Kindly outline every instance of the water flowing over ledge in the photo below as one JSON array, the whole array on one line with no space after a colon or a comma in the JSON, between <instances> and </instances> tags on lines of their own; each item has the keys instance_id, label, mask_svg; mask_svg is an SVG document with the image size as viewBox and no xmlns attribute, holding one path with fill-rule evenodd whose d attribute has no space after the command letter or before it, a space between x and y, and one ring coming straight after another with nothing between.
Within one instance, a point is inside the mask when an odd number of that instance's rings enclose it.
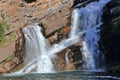
<instances>
[{"instance_id":1,"label":"water flowing over ledge","mask_svg":"<svg viewBox=\"0 0 120 80\"><path fill-rule=\"evenodd\" d=\"M82 36L82 38L84 37L82 52L84 64L83 65L83 69L86 70L95 70L102 66L98 66L103 62L103 55L100 55L100 53L98 49L98 45L97 41L99 40L99 31L98 29L101 24L102 24L101 17L102 13L102 9L107 2L109 2L109 0L101 0L98 2L93 2L87 5L86 7L78 9L74 9L72 14L72 18L71 31L69 35L68 39L63 40L57 44L54 44L52 47L49 43L45 38L42 33L42 28L36 23L28 26L24 28L23 29L24 34L26 39L26 57L25 62L26 66L24 68L17 72L18 73L29 73L34 69L36 70L32 72L41 73L49 73L56 72L54 68L54 64L52 62L51 58L53 58L56 53L61 51L62 50L79 41Z\"/></svg>"}]
</instances>

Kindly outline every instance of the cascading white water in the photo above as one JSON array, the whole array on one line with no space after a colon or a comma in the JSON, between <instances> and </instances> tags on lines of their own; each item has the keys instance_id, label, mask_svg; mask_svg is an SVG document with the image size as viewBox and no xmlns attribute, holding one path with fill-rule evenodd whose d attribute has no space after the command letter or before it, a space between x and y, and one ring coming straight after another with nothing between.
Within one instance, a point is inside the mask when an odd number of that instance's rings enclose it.
<instances>
[{"instance_id":1,"label":"cascading white water","mask_svg":"<svg viewBox=\"0 0 120 80\"><path fill-rule=\"evenodd\" d=\"M87 44L89 48L89 50L92 56L93 56L94 62L93 61L95 68L95 69L99 69L105 67L103 66L104 64L103 65L104 59L104 55L100 53L99 49L97 48L99 48L98 45L98 41L100 37L99 34L99 30L98 30L100 26L102 23L102 17L101 19L102 14L102 10L106 3L107 3L111 0L99 0L99 2L95 2L90 4L91 5L86 6L86 9L88 10L84 11L84 15L89 15L84 18L85 23L83 24L85 24L85 28L89 29L89 28L93 27L93 29L92 29L86 33L86 35L84 39ZM87 26L89 27L86 27Z\"/></svg>"},{"instance_id":2,"label":"cascading white water","mask_svg":"<svg viewBox=\"0 0 120 80\"><path fill-rule=\"evenodd\" d=\"M39 24L34 24L24 28L23 30L26 40L26 57L25 61L26 65L23 69L18 72L21 73L27 73L31 71L32 69L36 68L36 71L34 72L40 73L44 73L55 72L54 67L53 63L52 65L51 57L58 52L68 47L69 46L74 44L75 42L79 41L80 37L82 37L82 35L86 33L85 38L84 36L83 47L83 53L82 51L84 62L85 62L83 67L88 70L92 70L96 69L96 62L94 56L99 54L98 46L97 42L99 38L98 32L100 31L96 29L100 26L101 22L102 24L101 19L101 11L104 6L109 0L101 0L98 2L93 2L87 5L86 7L78 9L74 9L74 10L72 14L72 20L71 31L68 39L64 40L57 44L55 44L51 47L49 47L47 46L51 44L48 44L48 43L42 34L41 29L41 27L37 25Z\"/></svg>"},{"instance_id":3,"label":"cascading white water","mask_svg":"<svg viewBox=\"0 0 120 80\"><path fill-rule=\"evenodd\" d=\"M78 41L80 36L84 33L82 31L81 33L80 31L79 36L75 36L71 38L69 38L60 42L61 43L55 44L54 43L53 47L49 47L50 44L46 44L48 43L42 34L41 30L40 32L41 28L41 27L37 25L39 24L34 24L32 25L31 25L27 27L26 26L23 30L26 40L26 56L27 56L25 60L25 63L28 63L23 69L18 72L21 73L27 73L31 71L32 69L36 68L38 69L34 72L41 73L46 73L55 72L54 67L52 63L51 58L54 54L64 49Z\"/></svg>"},{"instance_id":4,"label":"cascading white water","mask_svg":"<svg viewBox=\"0 0 120 80\"><path fill-rule=\"evenodd\" d=\"M49 72L54 71L53 65L51 61L47 52L48 48L48 44L46 40L42 34L41 29L40 25L39 27L38 24L34 24L32 25L31 25L27 27L26 26L23 30L26 40L26 58L25 62L28 63L28 61L30 62L29 65L28 65L21 70L25 72L25 73L30 72L32 68L38 67L37 68L36 72L40 73L44 72L42 73L46 73ZM37 60L35 60L32 59L36 59ZM30 60L34 60L33 61L32 61ZM33 66L34 64L34 67Z\"/></svg>"},{"instance_id":5,"label":"cascading white water","mask_svg":"<svg viewBox=\"0 0 120 80\"><path fill-rule=\"evenodd\" d=\"M26 65L25 66L22 70L18 71L18 73L27 73L31 71L31 70L36 68L38 69L34 72L40 73L44 73L55 72L54 67L52 63L51 58L54 54L64 49L78 41L80 36L85 32L81 32L80 31L79 36L75 36L71 38L69 38L60 42L60 43L52 45L54 46L52 47L48 47L50 46L43 35L42 36L41 27L37 24L38 23L34 24L28 26L23 29L23 32L25 36L26 40L26 56L25 61Z\"/></svg>"},{"instance_id":6,"label":"cascading white water","mask_svg":"<svg viewBox=\"0 0 120 80\"><path fill-rule=\"evenodd\" d=\"M107 2L109 2L109 0L99 0L99 2L93 2L89 4L85 7L84 8L76 9L73 11L73 15L72 16L73 22L71 26L71 32L70 37L73 37L74 35L78 35L78 33L82 31L82 32L85 31L86 31L86 35L84 36L83 49L83 53L82 51L84 63L83 68L89 70L97 70L95 69L99 68L99 64L103 64L100 62L104 62L102 61L103 56L104 55L100 54L100 52L98 48L99 32L100 31L96 29L99 28L102 23L101 17L102 13L102 9ZM100 57L102 58L99 58Z\"/></svg>"},{"instance_id":7,"label":"cascading white water","mask_svg":"<svg viewBox=\"0 0 120 80\"><path fill-rule=\"evenodd\" d=\"M66 65L70 64L70 63L68 56L68 52L69 54L70 50L68 50L65 55L65 57Z\"/></svg>"}]
</instances>

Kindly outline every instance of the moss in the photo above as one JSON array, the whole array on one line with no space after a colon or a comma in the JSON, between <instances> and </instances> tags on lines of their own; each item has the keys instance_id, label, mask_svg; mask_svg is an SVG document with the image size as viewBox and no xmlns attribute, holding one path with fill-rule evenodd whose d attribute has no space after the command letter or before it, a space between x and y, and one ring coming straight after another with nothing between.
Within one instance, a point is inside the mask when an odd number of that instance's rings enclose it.
<instances>
[{"instance_id":1,"label":"moss","mask_svg":"<svg viewBox=\"0 0 120 80\"><path fill-rule=\"evenodd\" d=\"M3 65L8 62L12 61L14 59L15 55L13 54L11 55L4 60L4 62L2 62Z\"/></svg>"},{"instance_id":2,"label":"moss","mask_svg":"<svg viewBox=\"0 0 120 80\"><path fill-rule=\"evenodd\" d=\"M10 25L6 24L8 23L4 21L0 21L0 44L4 42L5 42L5 31L8 27Z\"/></svg>"},{"instance_id":3,"label":"moss","mask_svg":"<svg viewBox=\"0 0 120 80\"><path fill-rule=\"evenodd\" d=\"M10 35L10 39L11 41L15 39L16 39L16 34L12 32Z\"/></svg>"},{"instance_id":4,"label":"moss","mask_svg":"<svg viewBox=\"0 0 120 80\"><path fill-rule=\"evenodd\" d=\"M5 19L5 13L1 13L2 20L3 19Z\"/></svg>"}]
</instances>

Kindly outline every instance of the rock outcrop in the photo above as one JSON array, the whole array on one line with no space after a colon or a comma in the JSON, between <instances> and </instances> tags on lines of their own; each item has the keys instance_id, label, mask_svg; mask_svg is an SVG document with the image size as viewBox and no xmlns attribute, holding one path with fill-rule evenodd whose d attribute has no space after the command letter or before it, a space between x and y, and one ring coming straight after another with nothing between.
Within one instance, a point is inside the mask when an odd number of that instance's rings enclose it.
<instances>
[{"instance_id":1,"label":"rock outcrop","mask_svg":"<svg viewBox=\"0 0 120 80\"><path fill-rule=\"evenodd\" d=\"M20 29L24 27L30 23L38 23L43 25L45 29L46 35L47 35L53 31L62 27L67 26L69 25L68 18L70 21L71 11L72 11L71 8L73 4L73 0L0 0L0 62L4 61L5 59L6 58L13 54L16 54L13 56L16 56L20 58L24 51L24 45L23 34L22 34ZM2 64L0 64L0 72L6 72L1 69L1 67L6 67ZM10 66L11 65L7 65L7 67ZM18 54L21 53L22 53L21 55ZM9 71L8 69L7 71ZM11 59L12 61L12 58Z\"/></svg>"},{"instance_id":2,"label":"rock outcrop","mask_svg":"<svg viewBox=\"0 0 120 80\"><path fill-rule=\"evenodd\" d=\"M106 65L108 69L114 70L115 68L112 66L116 66L120 65L120 0L112 0L104 7L103 14L103 26L102 24L100 34L101 38L99 42L100 44L100 50L104 53L106 60ZM116 68L117 72L119 70L120 72L120 68Z\"/></svg>"},{"instance_id":3,"label":"rock outcrop","mask_svg":"<svg viewBox=\"0 0 120 80\"><path fill-rule=\"evenodd\" d=\"M73 3L73 0L53 0L55 1L47 0L8 0L10 1L6 0L0 0L0 13L1 11L0 16L1 14L0 19L0 21L5 22L10 26L6 29L4 34L6 35L7 33L7 37L11 36L11 32L12 33L17 37L18 37L14 32L18 30L18 29L26 26L27 24L36 22L38 23L42 23L44 25L46 32L46 34L48 34L57 29L61 27L66 26L68 22L68 17L69 19L71 11L70 9ZM14 38L13 40L15 40ZM8 40L7 42L9 42Z\"/></svg>"},{"instance_id":4,"label":"rock outcrop","mask_svg":"<svg viewBox=\"0 0 120 80\"><path fill-rule=\"evenodd\" d=\"M45 29L44 33L45 37L47 35L47 37L51 44L57 43L63 39L67 38L68 34L70 30L69 25L70 27L70 19L72 8L70 7L73 7L78 4L88 0L0 0L0 49L0 61L2 64L0 64L0 73L4 73L7 72L17 64L17 65L23 61L24 53L24 44L25 44L22 32L21 29L30 23L34 23L36 22L42 25ZM120 1L118 0L113 0L115 1L111 1L104 7L103 12L103 22L104 22L101 28L100 34L101 38L99 41L100 48L101 52L105 55L106 61L105 63L108 69L109 70L116 69L116 70L120 69L119 67L120 59L120 51L119 53L120 45ZM83 64L82 56L81 53L80 49L81 45L75 44L70 47L67 48L56 55L57 56L55 64L56 64L55 68L59 70L69 70L82 69L81 65ZM64 32L59 32L50 37L49 34L54 31L60 29L61 27L65 27L61 30ZM70 60L69 64L66 64L65 59L66 54L68 54L68 59ZM5 59L7 56L6 63L2 63L1 61ZM97 0L89 0L92 1L99 1ZM70 52L68 53L66 52L70 50ZM15 55L11 56L10 55L14 54ZM81 43L82 41L78 42ZM86 3L87 4L90 2Z\"/></svg>"}]
</instances>

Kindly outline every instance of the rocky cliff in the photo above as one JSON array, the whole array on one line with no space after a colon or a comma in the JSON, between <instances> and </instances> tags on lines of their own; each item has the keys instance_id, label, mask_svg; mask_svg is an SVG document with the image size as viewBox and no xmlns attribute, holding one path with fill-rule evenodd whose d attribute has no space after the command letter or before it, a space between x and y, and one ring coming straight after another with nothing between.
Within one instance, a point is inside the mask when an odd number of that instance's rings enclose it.
<instances>
[{"instance_id":1,"label":"rocky cliff","mask_svg":"<svg viewBox=\"0 0 120 80\"><path fill-rule=\"evenodd\" d=\"M3 73L9 71L12 67L13 69L16 64L22 63L24 56L24 46L25 42L23 38L24 36L22 33L22 28L31 23L35 23L36 22L43 26L45 30L45 34L43 35L47 35L56 30L62 27L65 27L62 32L56 35L52 36L53 39L56 39L50 42L52 43L59 42L59 40L63 37L67 38L66 37L66 34L68 34L70 29L69 30L70 23L71 9L76 5L87 0L8 0L0 0L0 61L2 61L0 65L0 73ZM111 1L104 7L103 12L103 24L101 28L100 34L101 38L99 41L100 48L101 52L105 55L106 60L105 64L108 69L110 70L114 69L118 70L118 66L120 62L120 58L119 60L120 54L119 50L120 48L120 42L119 44L120 38L120 27L119 29L120 23L120 1L118 0L113 0L115 1ZM73 70L79 68L81 69L82 62L81 57L82 59L82 55L78 55L79 52L80 54L80 50L76 51L82 46L75 46L75 45L68 48L57 54L56 64L56 68L59 68L59 70ZM65 63L65 55L67 54L71 54L67 57L70 59L70 65L66 66ZM60 38L56 41L57 38L56 37ZM3 60L7 57L9 57L5 60ZM14 53L16 55L11 55ZM92 0L90 1L94 1L96 0ZM79 8L82 6L78 6ZM61 35L65 35L63 36L61 37ZM74 54L73 56L72 54L73 52Z\"/></svg>"},{"instance_id":2,"label":"rocky cliff","mask_svg":"<svg viewBox=\"0 0 120 80\"><path fill-rule=\"evenodd\" d=\"M73 1L71 0L53 0L55 1L47 0L8 0L0 0L0 23L2 27L1 27L2 32L0 32L4 35L0 35L0 44L2 44L3 40L3 36L5 41L6 38L6 42L9 44L15 41L18 37L18 35L16 33L19 29L26 26L27 24L36 22L38 23L42 23L46 31L46 34L48 34L55 30L59 28L67 25L68 19L70 15L71 10L70 9L73 3ZM11 40L8 39L12 38L11 39Z\"/></svg>"},{"instance_id":3,"label":"rocky cliff","mask_svg":"<svg viewBox=\"0 0 120 80\"><path fill-rule=\"evenodd\" d=\"M112 0L104 7L103 12L103 26L102 24L100 34L101 38L99 42L100 42L100 48L104 55L105 55L106 61L106 67L111 70L117 69L115 70L119 71L118 70L120 71L120 68L118 68L116 67L120 65L120 0Z\"/></svg>"},{"instance_id":4,"label":"rocky cliff","mask_svg":"<svg viewBox=\"0 0 120 80\"><path fill-rule=\"evenodd\" d=\"M61 40L61 35L66 38L66 34L68 35L70 28L69 30L70 22L71 19L70 19L72 8L76 5L82 2L87 1L85 0L8 0L0 0L0 40L0 73L8 72L9 71L14 68L15 68L15 65L17 65L23 62L23 59L25 56L24 48L25 50L24 44L25 46L24 36L22 32L22 28L26 26L31 23L36 23L41 24L45 31L44 35L47 35L46 37L49 37L51 44L52 43L56 42L56 35L54 35L53 34L52 39L50 33L54 31L55 30L57 30L62 27L66 27L63 30L62 35L61 33L57 34L58 36L59 34L57 42L60 40ZM56 67L58 66L61 71L61 69L66 70L70 70L75 69L75 67L72 62L76 62L76 58L77 60L78 61L80 59L81 55L78 56L76 50L73 49L73 52L77 55L69 56L68 57L72 56L70 66L65 66L65 61L63 58L65 57L66 51L69 51L70 55L72 51L66 50L65 50L65 52L59 56L59 52L58 55L59 58L60 56L60 62L58 59L58 64ZM82 64L82 62L80 60L78 63L80 64ZM64 66L59 66L59 65L63 65ZM78 64L74 64L78 66ZM52 42L51 39L53 40ZM73 61L72 59L73 57Z\"/></svg>"},{"instance_id":5,"label":"rocky cliff","mask_svg":"<svg viewBox=\"0 0 120 80\"><path fill-rule=\"evenodd\" d=\"M71 8L73 4L73 0L0 0L0 64L1 62L0 68L0 72L5 72L10 70L8 69L12 67L16 64L20 63L22 61L18 61L18 58L21 59L25 56L20 56L24 54L24 38L23 40L24 34L23 36L21 27L22 28L31 23L35 23L42 24L43 28L44 27L46 34L46 35L57 29L61 28L62 27L69 26L69 18L71 14ZM3 59L8 58L5 60ZM12 54L14 53L15 55ZM14 57L15 59L12 58ZM8 64L5 64L6 63Z\"/></svg>"}]
</instances>

